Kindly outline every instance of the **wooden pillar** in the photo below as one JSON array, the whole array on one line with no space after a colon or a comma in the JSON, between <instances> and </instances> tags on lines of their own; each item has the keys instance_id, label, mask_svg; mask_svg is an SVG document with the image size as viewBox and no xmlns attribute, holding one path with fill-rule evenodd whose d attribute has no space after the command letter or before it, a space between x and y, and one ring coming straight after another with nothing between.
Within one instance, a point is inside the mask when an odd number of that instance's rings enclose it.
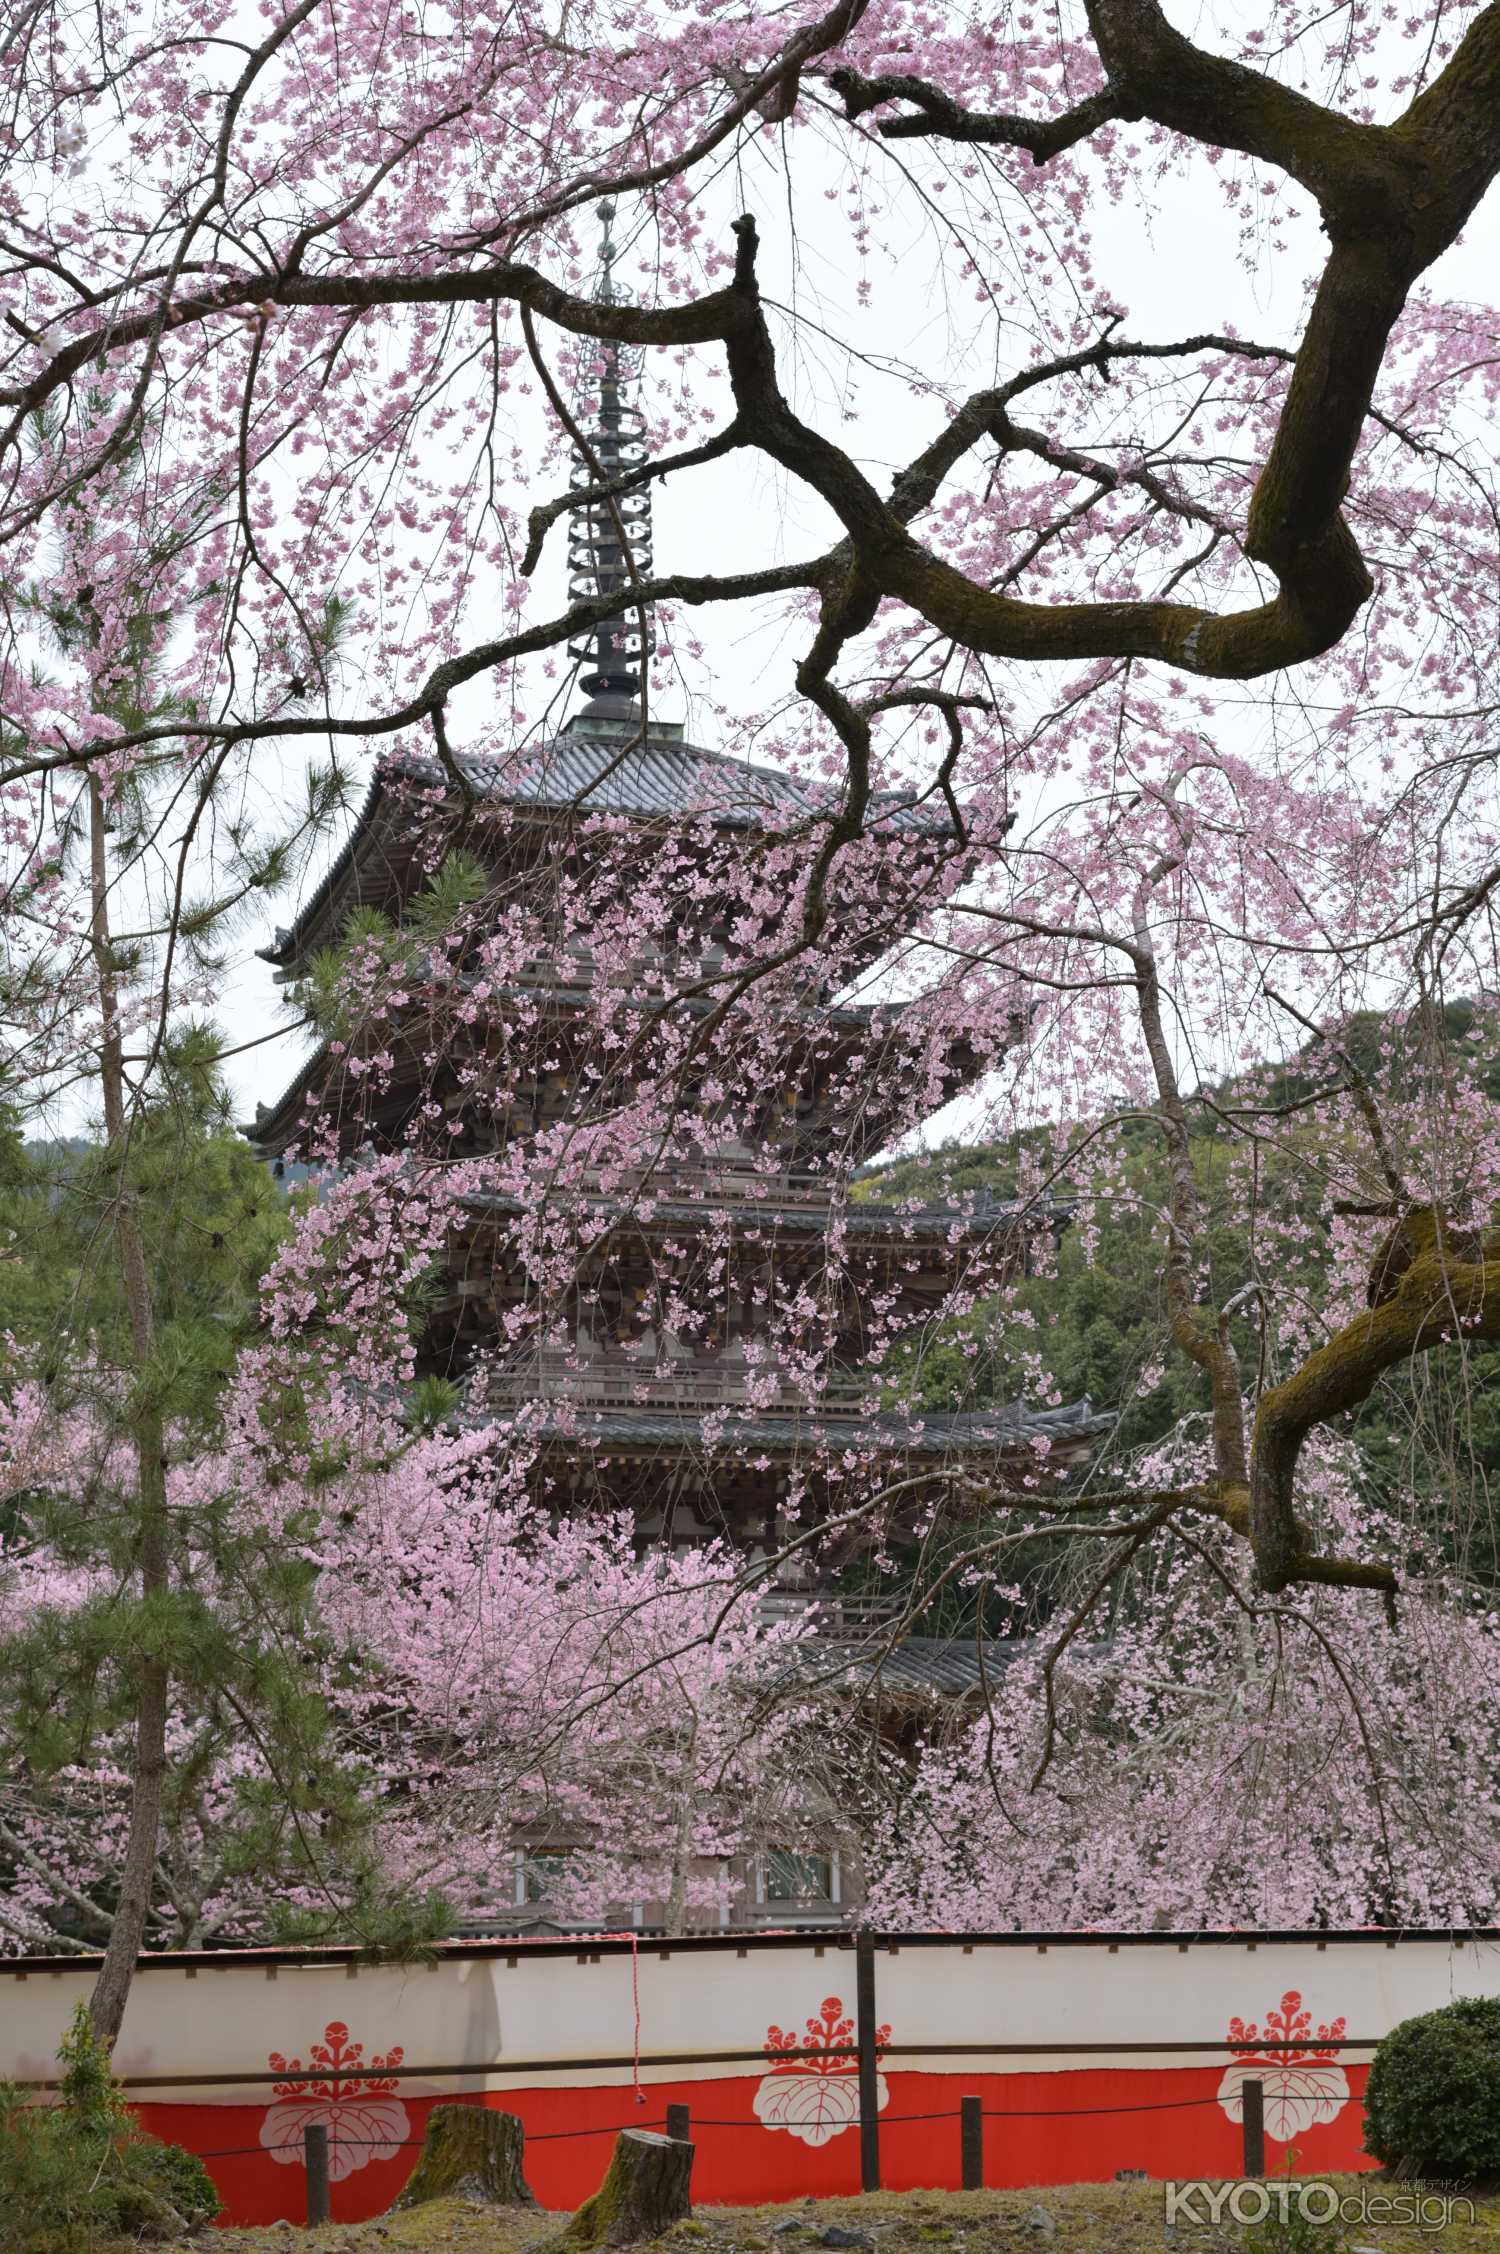
<instances>
[{"instance_id":1,"label":"wooden pillar","mask_svg":"<svg viewBox=\"0 0 1500 2254\"><path fill-rule=\"evenodd\" d=\"M983 2128L982 2099L976 2095L964 2095L960 2101L961 2160L961 2187L967 2191L983 2188L984 2179L983 2158Z\"/></svg>"},{"instance_id":2,"label":"wooden pillar","mask_svg":"<svg viewBox=\"0 0 1500 2254\"><path fill-rule=\"evenodd\" d=\"M878 2063L876 2045L877 2014L875 1988L874 1939L869 1933L861 1931L856 1937L856 2031L859 2089L861 2190L870 2192L881 2188L880 2142L878 2108Z\"/></svg>"},{"instance_id":3,"label":"wooden pillar","mask_svg":"<svg viewBox=\"0 0 1500 2254\"><path fill-rule=\"evenodd\" d=\"M1251 2079L1244 2082L1241 2089L1243 2144L1242 2172L1246 2178L1263 2178L1265 2173L1264 2086L1261 2079Z\"/></svg>"},{"instance_id":4,"label":"wooden pillar","mask_svg":"<svg viewBox=\"0 0 1500 2254\"><path fill-rule=\"evenodd\" d=\"M323 2124L307 2124L304 2130L304 2148L306 2172L307 2221L309 2227L327 2224L330 2216L329 2142L327 2125Z\"/></svg>"}]
</instances>

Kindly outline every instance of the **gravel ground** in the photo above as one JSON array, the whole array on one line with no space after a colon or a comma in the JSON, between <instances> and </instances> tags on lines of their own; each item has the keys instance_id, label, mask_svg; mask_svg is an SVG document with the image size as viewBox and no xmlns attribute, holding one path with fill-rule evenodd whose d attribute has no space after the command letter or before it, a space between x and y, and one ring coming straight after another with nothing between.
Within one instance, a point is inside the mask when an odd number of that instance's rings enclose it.
<instances>
[{"instance_id":1,"label":"gravel ground","mask_svg":"<svg viewBox=\"0 0 1500 2254\"><path fill-rule=\"evenodd\" d=\"M1015 2192L877 2194L858 2198L747 2208L700 2208L653 2244L673 2254L819 2254L842 2247L846 2254L1366 2254L1432 2248L1434 2254L1500 2254L1500 2199L1481 2201L1474 2224L1459 2219L1438 2229L1370 2223L1280 2228L1273 2222L1252 2229L1185 2223L1166 2228L1161 2185L1143 2184L1055 2187ZM207 2232L193 2242L201 2254L542 2254L551 2254L564 2218L445 2201L358 2225L332 2225L311 2234L288 2224ZM1331 2180L1342 2195L1377 2189L1366 2176Z\"/></svg>"}]
</instances>

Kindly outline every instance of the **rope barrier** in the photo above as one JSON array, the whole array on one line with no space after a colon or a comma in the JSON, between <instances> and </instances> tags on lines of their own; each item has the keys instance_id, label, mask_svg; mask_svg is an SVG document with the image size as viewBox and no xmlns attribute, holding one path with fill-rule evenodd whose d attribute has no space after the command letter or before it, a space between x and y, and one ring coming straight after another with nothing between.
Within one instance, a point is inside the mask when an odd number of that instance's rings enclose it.
<instances>
[{"instance_id":1,"label":"rope barrier","mask_svg":"<svg viewBox=\"0 0 1500 2254\"><path fill-rule=\"evenodd\" d=\"M1219 2097L1213 2096L1156 2101L1132 2105L1055 2109L1032 2109L1012 2111L984 2111L982 2117L986 2119L1044 2119L1130 2114L1220 2105Z\"/></svg>"},{"instance_id":2,"label":"rope barrier","mask_svg":"<svg viewBox=\"0 0 1500 2254\"><path fill-rule=\"evenodd\" d=\"M602 2125L598 2127L556 2132L527 2132L526 2145L537 2143L620 2133L634 2127L662 2129L665 2122L652 2120ZM422 2149L425 2140L421 2138L392 2141L386 2139L331 2137L329 2141L330 2153L340 2147L372 2147L385 2151ZM201 2159L250 2156L287 2151L303 2152L303 2140L298 2138L267 2145L241 2148L227 2148L196 2154Z\"/></svg>"},{"instance_id":3,"label":"rope barrier","mask_svg":"<svg viewBox=\"0 0 1500 2254\"><path fill-rule=\"evenodd\" d=\"M664 2130L665 2121L635 2121L592 2128L568 2131L527 2133L526 2144L608 2134L617 2134L633 2128Z\"/></svg>"},{"instance_id":4,"label":"rope barrier","mask_svg":"<svg viewBox=\"0 0 1500 2254\"><path fill-rule=\"evenodd\" d=\"M639 1974L639 1954L638 1937L633 1931L630 1935L632 1993L634 2021L632 2071L632 2086L634 2101L638 2106L647 2102L640 2080L641 2052L641 2004Z\"/></svg>"},{"instance_id":5,"label":"rope barrier","mask_svg":"<svg viewBox=\"0 0 1500 2254\"><path fill-rule=\"evenodd\" d=\"M1136 2105L1046 2109L985 2110L981 2118L1005 2120L1049 2119L1138 2113L1218 2105L1220 2100L1215 2096L1156 2101ZM879 2117L881 2127L917 2123L961 2120L961 2115L956 2108L910 2115L898 2115L882 2112ZM690 2121L693 2130L706 2127L760 2129L766 2125L758 2118L732 2119L704 2117L693 2114Z\"/></svg>"},{"instance_id":6,"label":"rope barrier","mask_svg":"<svg viewBox=\"0 0 1500 2254\"><path fill-rule=\"evenodd\" d=\"M1219 2097L1212 2095L1120 2105L1061 2108L984 2109L981 2117L986 2120L1083 2119L1219 2106ZM653 2119L563 2131L526 2132L526 2145L623 2133L634 2126L662 2130L665 2121ZM881 2127L961 2120L958 2109L946 2109L909 2115L880 2114ZM703 2128L764 2130L766 2124L757 2117L731 2118L689 2115L693 2132ZM201 2153L200 2158L240 2157L287 2150L302 2151L301 2139L276 2144ZM423 2139L407 2139L393 2145L384 2139L330 2137L330 2150L340 2145L373 2146L389 2150L420 2149Z\"/></svg>"}]
</instances>

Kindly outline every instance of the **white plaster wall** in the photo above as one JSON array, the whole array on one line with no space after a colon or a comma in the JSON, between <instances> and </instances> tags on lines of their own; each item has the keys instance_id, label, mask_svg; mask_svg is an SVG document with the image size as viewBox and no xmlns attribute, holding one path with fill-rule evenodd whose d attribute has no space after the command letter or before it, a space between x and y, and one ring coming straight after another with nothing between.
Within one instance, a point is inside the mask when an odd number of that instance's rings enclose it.
<instances>
[{"instance_id":1,"label":"white plaster wall","mask_svg":"<svg viewBox=\"0 0 1500 2254\"><path fill-rule=\"evenodd\" d=\"M1356 2059L1396 2021L1466 1994L1500 1995L1500 1935L1479 1941L1261 1941L970 1943L879 1948L876 1959L878 2017L891 2025L892 2067L966 2068L943 2044L1018 2046L966 2064L995 2070L1194 2063L1192 2051L1131 2052L1127 2045L1213 2043L1223 2056L1232 2015L1261 2024L1287 1990L1297 1990L1315 2025L1342 2017ZM405 2067L435 2070L403 2084L412 2096L434 2087L499 2088L550 2078L547 2063L620 2058L620 2066L566 2066L558 2082L629 2083L636 2037L631 1955L520 1948L509 1959L446 1948L427 1966L350 1968L323 1958L272 1966L252 1953L191 1966L167 1958L146 1964L136 1980L116 2057L123 2076L153 2078L138 2094L161 2100L192 2093L160 2078L265 2072L271 2052L304 2059L329 2022L344 2022L369 2059L400 2045ZM854 2016L854 1955L850 1947L760 1944L741 1950L731 1937L721 1946L674 1950L643 1942L636 1961L643 2079L707 2079L753 2071L752 2063L689 2064L704 2051L760 2051L770 2024L799 2029L833 1995ZM40 1970L0 1964L0 2078L49 2079L59 2036L92 1982L90 1969ZM229 2082L196 2091L200 2101L260 2097L267 2086ZM463 2066L488 2070L453 2082L443 2070Z\"/></svg>"}]
</instances>

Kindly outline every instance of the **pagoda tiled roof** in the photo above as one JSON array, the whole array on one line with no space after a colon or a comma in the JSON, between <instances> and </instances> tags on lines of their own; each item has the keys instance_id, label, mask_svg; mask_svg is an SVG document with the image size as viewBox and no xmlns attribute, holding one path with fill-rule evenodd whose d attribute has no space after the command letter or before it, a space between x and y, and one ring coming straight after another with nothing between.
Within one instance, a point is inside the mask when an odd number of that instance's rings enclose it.
<instances>
[{"instance_id":1,"label":"pagoda tiled roof","mask_svg":"<svg viewBox=\"0 0 1500 2254\"><path fill-rule=\"evenodd\" d=\"M995 1689L1004 1672L1034 1646L1029 1638L987 1638L979 1648L974 1637L907 1635L891 1642L878 1633L853 1639L821 1634L790 1646L792 1661L787 1671L810 1677L818 1683L857 1683L876 1695L945 1699L975 1697Z\"/></svg>"},{"instance_id":2,"label":"pagoda tiled roof","mask_svg":"<svg viewBox=\"0 0 1500 2254\"><path fill-rule=\"evenodd\" d=\"M619 1198L580 1194L571 1202L592 1217L619 1215L621 1222L648 1228L700 1225L706 1217L731 1215L737 1227L747 1230L765 1228L787 1234L824 1235L835 1218L840 1231L854 1237L886 1238L893 1234L934 1239L987 1233L1027 1216L1040 1228L1059 1225L1073 1209L1060 1203L999 1197L988 1190L948 1204L910 1206L863 1200L841 1202L834 1214L831 1196L781 1203L771 1184L761 1196L740 1187L717 1188L695 1200L649 1196L643 1212ZM496 1195L479 1195L464 1201L466 1210L477 1215L512 1215L523 1210L519 1199Z\"/></svg>"},{"instance_id":3,"label":"pagoda tiled roof","mask_svg":"<svg viewBox=\"0 0 1500 2254\"><path fill-rule=\"evenodd\" d=\"M576 718L550 739L528 750L500 755L458 755L453 763L478 805L522 812L652 820L701 817L717 828L743 831L803 819L830 808L835 794L816 791L783 771L688 743L680 727L654 723L638 742L639 723ZM351 834L289 928L280 930L261 958L283 968L296 964L368 849L380 852L382 882L392 874L384 809L399 800L402 787L453 794L453 777L438 759L404 750L380 760ZM869 816L916 836L952 835L948 813L898 793L875 794ZM410 809L402 806L401 823L410 826Z\"/></svg>"},{"instance_id":4,"label":"pagoda tiled roof","mask_svg":"<svg viewBox=\"0 0 1500 2254\"><path fill-rule=\"evenodd\" d=\"M759 826L767 817L812 812L819 801L783 772L696 746L657 730L634 743L627 723L605 736L595 722L587 733L568 727L531 753L500 757L471 757L457 762L474 791L494 803L561 810L574 807L590 815L673 817L701 811L732 827ZM415 779L437 788L449 781L438 761L410 756L402 763Z\"/></svg>"},{"instance_id":5,"label":"pagoda tiled roof","mask_svg":"<svg viewBox=\"0 0 1500 2254\"><path fill-rule=\"evenodd\" d=\"M647 1406L592 1411L580 1405L565 1411L545 1402L525 1418L526 1433L541 1442L560 1441L574 1453L716 1455L733 1460L821 1451L871 1453L900 1457L968 1459L1012 1455L1037 1440L1072 1450L1093 1445L1114 1425L1112 1415L1096 1412L1087 1397L1054 1408L1032 1409L1016 1403L993 1410L912 1415L894 1411L848 1418L791 1410L742 1412L732 1407L711 1410L713 1441L704 1439L704 1410L680 1412ZM467 1389L459 1419L472 1430L495 1424L498 1414L477 1382Z\"/></svg>"}]
</instances>

